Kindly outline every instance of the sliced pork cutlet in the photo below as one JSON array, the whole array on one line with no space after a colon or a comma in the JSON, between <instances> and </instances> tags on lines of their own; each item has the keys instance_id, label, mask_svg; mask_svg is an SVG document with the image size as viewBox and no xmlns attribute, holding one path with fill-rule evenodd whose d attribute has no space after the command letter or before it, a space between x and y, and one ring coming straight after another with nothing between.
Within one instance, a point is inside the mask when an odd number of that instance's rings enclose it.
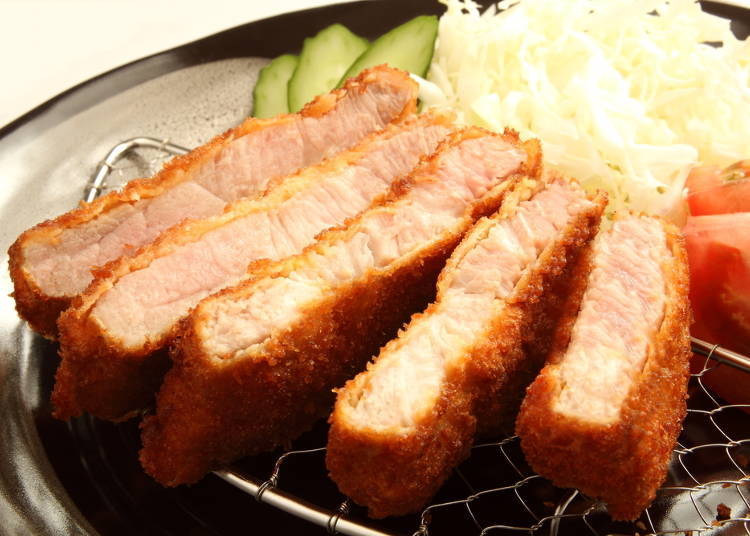
<instances>
[{"instance_id":1,"label":"sliced pork cutlet","mask_svg":"<svg viewBox=\"0 0 750 536\"><path fill-rule=\"evenodd\" d=\"M92 282L92 270L153 241L161 232L187 218L197 218L220 214L228 203L263 192L272 178L289 174L352 147L368 135L415 112L417 86L405 72L382 66L368 70L345 84L343 88L317 98L297 114L284 115L270 119L249 119L186 155L174 158L154 177L130 182L122 191L114 192L24 232L9 249L10 269L18 313L36 330L51 339L57 336L57 316Z\"/></svg>"},{"instance_id":2,"label":"sliced pork cutlet","mask_svg":"<svg viewBox=\"0 0 750 536\"><path fill-rule=\"evenodd\" d=\"M147 405L157 390L169 362L166 352L157 352L172 340L180 322L201 299L227 286L233 285L248 277L248 265L260 259L278 259L301 252L321 231L341 224L368 207L373 200L386 194L393 183L404 177L452 131L452 116L434 113L416 116L371 135L356 147L322 163L280 180L261 198L238 201L219 216L186 222L164 233L153 243L142 248L138 254L111 263L60 318L60 354L62 359L53 396L56 417L67 418L86 411L101 418L120 419Z\"/></svg>"},{"instance_id":3,"label":"sliced pork cutlet","mask_svg":"<svg viewBox=\"0 0 750 536\"><path fill-rule=\"evenodd\" d=\"M629 216L616 221L611 229L598 237L594 247L590 277L581 279L578 285L583 296L580 306L569 307L561 322L546 366L529 388L518 417L516 427L524 454L534 470L560 487L575 487L585 494L606 501L611 517L620 520L633 520L649 505L666 476L671 454L685 415L690 345L689 332L688 271L683 238L677 229L653 217Z\"/></svg>"},{"instance_id":4,"label":"sliced pork cutlet","mask_svg":"<svg viewBox=\"0 0 750 536\"><path fill-rule=\"evenodd\" d=\"M570 276L568 268L588 248L597 231L606 200L605 195L587 196L577 184L557 179L527 200L509 195L497 215L480 221L455 251L438 279L436 300L424 312L414 316L406 328L383 348L369 368L339 390L331 421L326 460L331 476L343 493L367 508L372 518L418 512L437 491L456 465L467 457L477 432L477 422L489 420L493 429L512 423L526 388L544 364L544 355L531 353L524 342L530 336L551 338L552 330L535 331L537 325L550 325L540 317L549 314L545 297L552 289L559 290Z\"/></svg>"},{"instance_id":5,"label":"sliced pork cutlet","mask_svg":"<svg viewBox=\"0 0 750 536\"><path fill-rule=\"evenodd\" d=\"M172 353L175 361L157 397L156 414L143 420L141 463L149 474L165 485L195 482L211 469L241 457L288 443L329 412L334 399L332 390L354 375L415 311L421 310L434 296L435 279L451 251L477 218L497 209L507 191L525 174L537 175L539 162L538 143L519 144L516 134L498 135L472 127L453 134L405 180L394 186L390 195L341 228L327 232L302 254L262 268L255 279L203 300L188 318Z\"/></svg>"}]
</instances>

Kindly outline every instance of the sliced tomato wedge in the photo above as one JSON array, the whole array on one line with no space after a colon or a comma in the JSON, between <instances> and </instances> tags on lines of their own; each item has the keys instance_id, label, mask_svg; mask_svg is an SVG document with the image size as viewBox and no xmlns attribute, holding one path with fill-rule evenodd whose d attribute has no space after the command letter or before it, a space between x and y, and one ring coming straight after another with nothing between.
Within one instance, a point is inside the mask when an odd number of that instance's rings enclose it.
<instances>
[{"instance_id":1,"label":"sliced tomato wedge","mask_svg":"<svg viewBox=\"0 0 750 536\"><path fill-rule=\"evenodd\" d=\"M693 335L708 342L716 343L746 355L750 355L750 212L689 217L684 232L689 259L691 280L690 297L694 320L691 330ZM706 374L706 383L723 398L732 403L750 403L750 374L744 374L725 366ZM704 358L694 360L694 367L703 365Z\"/></svg>"},{"instance_id":2,"label":"sliced tomato wedge","mask_svg":"<svg viewBox=\"0 0 750 536\"><path fill-rule=\"evenodd\" d=\"M691 215L696 216L750 211L750 160L742 160L724 169L713 166L702 166L693 169L687 179L688 194L687 198Z\"/></svg>"}]
</instances>

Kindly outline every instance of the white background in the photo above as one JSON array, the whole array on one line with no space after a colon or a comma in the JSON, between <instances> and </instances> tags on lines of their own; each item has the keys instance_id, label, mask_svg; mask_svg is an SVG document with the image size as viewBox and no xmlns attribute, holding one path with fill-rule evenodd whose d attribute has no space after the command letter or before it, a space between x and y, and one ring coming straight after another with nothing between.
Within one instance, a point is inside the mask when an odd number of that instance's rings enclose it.
<instances>
[{"instance_id":1,"label":"white background","mask_svg":"<svg viewBox=\"0 0 750 536\"><path fill-rule=\"evenodd\" d=\"M280 13L330 3L334 0L0 0L0 126L5 124L71 86L130 61L180 45L227 28ZM734 0L730 2L750 6L750 0Z\"/></svg>"},{"instance_id":2,"label":"white background","mask_svg":"<svg viewBox=\"0 0 750 536\"><path fill-rule=\"evenodd\" d=\"M289 11L330 3L334 0L0 0L0 127L52 97L78 83L123 64L247 22Z\"/></svg>"}]
</instances>

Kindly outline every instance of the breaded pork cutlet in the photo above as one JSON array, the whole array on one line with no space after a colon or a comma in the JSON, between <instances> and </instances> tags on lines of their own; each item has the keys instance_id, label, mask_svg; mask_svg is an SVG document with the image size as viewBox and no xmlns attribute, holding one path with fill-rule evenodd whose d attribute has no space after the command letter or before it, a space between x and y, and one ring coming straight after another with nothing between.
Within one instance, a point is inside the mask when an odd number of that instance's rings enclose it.
<instances>
[{"instance_id":1,"label":"breaded pork cutlet","mask_svg":"<svg viewBox=\"0 0 750 536\"><path fill-rule=\"evenodd\" d=\"M587 196L578 185L558 178L527 200L515 203L514 196L529 198L521 188L512 193L495 216L480 221L453 254L439 278L436 301L415 317L398 337L387 344L369 367L339 390L330 425L326 463L340 490L359 504L366 505L372 518L418 512L439 488L455 466L467 456L479 428L486 431L511 428L525 390L544 364L545 354L530 352L526 341L535 338L535 349L551 339L554 310L548 307L547 298L551 290L562 291L571 274L569 268L585 252L598 229L606 201L605 195Z\"/></svg>"},{"instance_id":2,"label":"breaded pork cutlet","mask_svg":"<svg viewBox=\"0 0 750 536\"><path fill-rule=\"evenodd\" d=\"M165 232L153 243L144 247L135 255L119 259L97 274L97 278L60 318L60 354L62 358L53 395L55 417L68 418L86 411L100 418L119 420L150 404L169 362L166 352L160 352L172 339L181 321L202 298L249 277L247 267L259 259L278 259L301 252L321 231L341 224L368 207L373 200L387 193L392 183L407 175L423 156L429 155L452 129L452 116L427 113L408 119L369 136L354 148L290 176L274 180L263 198L242 200L231 205L221 215L186 222Z\"/></svg>"},{"instance_id":3,"label":"breaded pork cutlet","mask_svg":"<svg viewBox=\"0 0 750 536\"><path fill-rule=\"evenodd\" d=\"M417 86L405 72L382 66L365 71L342 88L317 98L300 112L269 119L250 119L185 155L174 158L154 177L130 182L122 191L114 192L24 232L9 249L9 263L18 314L45 337L56 338L58 315L70 305L73 298L85 290L93 278L92 271L151 242L163 231L185 219L220 214L227 203L263 192L271 179L316 163L356 144L367 135L415 112Z\"/></svg>"},{"instance_id":4,"label":"breaded pork cutlet","mask_svg":"<svg viewBox=\"0 0 750 536\"><path fill-rule=\"evenodd\" d=\"M246 455L264 451L291 441L329 411L334 398L332 390L360 371L374 352L416 311L421 310L434 296L434 285L439 272L450 253L478 217L496 211L508 189L525 174L537 175L540 156L537 142L519 143L516 134L498 135L474 128L452 134L386 197L340 229L328 231L300 255L262 267L254 280L226 290L201 302L184 323L184 330L174 349L174 363L158 394L155 414L143 422L141 461L147 473L165 485L195 482L211 469Z\"/></svg>"},{"instance_id":5,"label":"breaded pork cutlet","mask_svg":"<svg viewBox=\"0 0 750 536\"><path fill-rule=\"evenodd\" d=\"M633 520L649 505L666 476L671 454L686 412L686 398L690 350L687 260L682 236L676 228L653 217L629 216L615 222L612 228L598 237L594 247L590 277L577 285L583 297L580 307L571 306L561 321L547 365L529 388L518 417L516 428L524 454L534 470L560 487L573 487L590 496L604 500L612 517L619 520Z\"/></svg>"}]
</instances>

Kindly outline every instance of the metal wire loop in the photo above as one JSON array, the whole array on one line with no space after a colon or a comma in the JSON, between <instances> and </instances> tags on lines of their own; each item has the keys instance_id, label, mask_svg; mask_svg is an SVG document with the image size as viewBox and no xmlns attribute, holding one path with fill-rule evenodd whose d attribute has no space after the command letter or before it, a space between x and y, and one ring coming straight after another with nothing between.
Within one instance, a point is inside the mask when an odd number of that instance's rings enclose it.
<instances>
[{"instance_id":1,"label":"metal wire loop","mask_svg":"<svg viewBox=\"0 0 750 536\"><path fill-rule=\"evenodd\" d=\"M97 166L93 175L84 192L84 201L91 202L103 192L107 187L106 179L118 161L131 151L137 149L146 148L155 149L173 155L186 154L190 149L171 143L167 140L161 140L149 137L136 137L124 141L114 146Z\"/></svg>"},{"instance_id":2,"label":"metal wire loop","mask_svg":"<svg viewBox=\"0 0 750 536\"><path fill-rule=\"evenodd\" d=\"M349 499L346 499L339 507L336 513L331 516L327 524L327 530L329 534L337 534L337 530L336 528L340 519L348 514L351 504Z\"/></svg>"},{"instance_id":3,"label":"metal wire loop","mask_svg":"<svg viewBox=\"0 0 750 536\"><path fill-rule=\"evenodd\" d=\"M254 498L259 502L262 502L263 495L266 491L268 489L277 485L270 479L261 483Z\"/></svg>"}]
</instances>

